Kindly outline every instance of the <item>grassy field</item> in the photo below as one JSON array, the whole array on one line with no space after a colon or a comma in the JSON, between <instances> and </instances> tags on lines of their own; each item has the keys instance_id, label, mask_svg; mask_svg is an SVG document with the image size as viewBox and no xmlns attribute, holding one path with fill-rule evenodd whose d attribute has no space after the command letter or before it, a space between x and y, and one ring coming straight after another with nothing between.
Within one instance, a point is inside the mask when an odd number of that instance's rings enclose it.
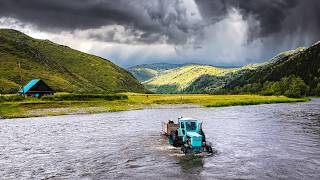
<instances>
[{"instance_id":1,"label":"grassy field","mask_svg":"<svg viewBox=\"0 0 320 180\"><path fill-rule=\"evenodd\" d=\"M0 117L5 118L25 117L46 116L57 115L72 114L89 113L110 112L158 107L159 105L178 104L185 104L198 105L206 107L237 106L235 105L248 105L263 104L276 103L299 102L308 101L308 98L300 99L295 99L282 96L269 96L247 95L167 95L162 95L154 94L150 95L142 94L124 93L126 94L111 95L90 95L92 96L85 95L81 96L77 95L56 95L55 97L39 99L33 98L4 98L0 98Z\"/></svg>"}]
</instances>

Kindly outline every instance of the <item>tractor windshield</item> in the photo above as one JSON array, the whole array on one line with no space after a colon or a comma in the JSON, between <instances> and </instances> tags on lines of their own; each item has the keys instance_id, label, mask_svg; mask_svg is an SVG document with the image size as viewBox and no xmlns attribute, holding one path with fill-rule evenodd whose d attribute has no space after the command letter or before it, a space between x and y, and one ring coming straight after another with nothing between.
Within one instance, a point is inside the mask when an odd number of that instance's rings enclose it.
<instances>
[{"instance_id":1,"label":"tractor windshield","mask_svg":"<svg viewBox=\"0 0 320 180\"><path fill-rule=\"evenodd\" d=\"M190 122L186 122L186 128L188 131L192 131L196 130L196 122L192 121L188 121Z\"/></svg>"}]
</instances>

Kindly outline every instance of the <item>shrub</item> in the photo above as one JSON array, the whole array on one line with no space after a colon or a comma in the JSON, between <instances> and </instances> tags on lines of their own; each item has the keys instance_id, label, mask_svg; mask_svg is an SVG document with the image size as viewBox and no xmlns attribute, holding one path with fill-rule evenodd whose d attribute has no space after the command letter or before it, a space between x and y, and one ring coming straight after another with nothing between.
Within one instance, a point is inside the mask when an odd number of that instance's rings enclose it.
<instances>
[{"instance_id":1,"label":"shrub","mask_svg":"<svg viewBox=\"0 0 320 180\"><path fill-rule=\"evenodd\" d=\"M62 101L66 100L73 101L71 100L77 101L81 101L98 100L105 100L109 101L116 100L123 100L128 99L128 96L120 94L66 94L62 95L46 96L45 96L40 99L52 101Z\"/></svg>"},{"instance_id":2,"label":"shrub","mask_svg":"<svg viewBox=\"0 0 320 180\"><path fill-rule=\"evenodd\" d=\"M10 102L21 101L26 99L26 97L18 95L11 95L7 96L0 96L0 102Z\"/></svg>"}]
</instances>

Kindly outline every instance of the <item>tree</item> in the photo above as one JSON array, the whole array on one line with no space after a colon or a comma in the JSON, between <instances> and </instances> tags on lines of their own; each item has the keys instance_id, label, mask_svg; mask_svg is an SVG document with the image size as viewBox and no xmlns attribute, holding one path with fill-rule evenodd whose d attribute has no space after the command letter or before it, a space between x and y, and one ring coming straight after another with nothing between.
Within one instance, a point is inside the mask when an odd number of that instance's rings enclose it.
<instances>
[{"instance_id":1,"label":"tree","mask_svg":"<svg viewBox=\"0 0 320 180\"><path fill-rule=\"evenodd\" d=\"M292 75L288 77L283 77L280 81L272 82L268 82L264 83L264 85L263 89L261 93L265 95L284 95L288 97L297 98L299 98L307 95L309 90L309 88L300 77L297 77L293 75Z\"/></svg>"},{"instance_id":2,"label":"tree","mask_svg":"<svg viewBox=\"0 0 320 180\"><path fill-rule=\"evenodd\" d=\"M320 83L318 83L314 91L316 96L320 96Z\"/></svg>"},{"instance_id":3,"label":"tree","mask_svg":"<svg viewBox=\"0 0 320 180\"><path fill-rule=\"evenodd\" d=\"M286 79L286 88L287 88L283 95L284 95L288 97L295 98L300 98L306 96L309 91L309 88L305 83L300 77L297 77L293 75Z\"/></svg>"}]
</instances>

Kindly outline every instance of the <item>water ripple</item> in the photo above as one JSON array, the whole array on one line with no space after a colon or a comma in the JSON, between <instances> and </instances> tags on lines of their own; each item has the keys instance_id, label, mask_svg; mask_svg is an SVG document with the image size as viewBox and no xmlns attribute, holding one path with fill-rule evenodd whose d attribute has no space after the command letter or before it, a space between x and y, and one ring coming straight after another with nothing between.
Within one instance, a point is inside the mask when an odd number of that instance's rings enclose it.
<instances>
[{"instance_id":1,"label":"water ripple","mask_svg":"<svg viewBox=\"0 0 320 180\"><path fill-rule=\"evenodd\" d=\"M320 99L315 99L310 102L302 103L228 107L218 108L180 108L154 109L85 115L74 115L50 117L4 120L0 121L0 178L9 179L124 179L210 179L214 178L223 179L320 179ZM178 148L174 148L168 145L166 139L160 135L161 121L175 118L181 115L194 117L203 120L207 139L212 142L218 153L208 157L184 157Z\"/></svg>"}]
</instances>

